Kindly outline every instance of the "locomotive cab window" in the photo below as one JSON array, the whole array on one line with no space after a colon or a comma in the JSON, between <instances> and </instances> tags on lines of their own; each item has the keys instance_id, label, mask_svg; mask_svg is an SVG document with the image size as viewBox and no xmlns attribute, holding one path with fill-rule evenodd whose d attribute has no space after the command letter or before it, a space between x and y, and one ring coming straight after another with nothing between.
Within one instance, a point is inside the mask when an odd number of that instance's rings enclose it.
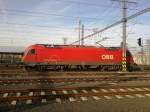
<instances>
[{"instance_id":1,"label":"locomotive cab window","mask_svg":"<svg viewBox=\"0 0 150 112\"><path fill-rule=\"evenodd\" d=\"M35 52L36 54L35 49L31 49L28 54L35 54Z\"/></svg>"}]
</instances>

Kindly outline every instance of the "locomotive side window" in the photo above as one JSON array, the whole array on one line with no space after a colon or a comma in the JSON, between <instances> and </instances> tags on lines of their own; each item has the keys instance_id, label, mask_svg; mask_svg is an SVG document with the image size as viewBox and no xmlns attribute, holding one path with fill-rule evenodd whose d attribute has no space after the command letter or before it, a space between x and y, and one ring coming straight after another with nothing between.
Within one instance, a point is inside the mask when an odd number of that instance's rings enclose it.
<instances>
[{"instance_id":1,"label":"locomotive side window","mask_svg":"<svg viewBox=\"0 0 150 112\"><path fill-rule=\"evenodd\" d=\"M31 52L31 54L35 54L35 49L32 49Z\"/></svg>"},{"instance_id":2,"label":"locomotive side window","mask_svg":"<svg viewBox=\"0 0 150 112\"><path fill-rule=\"evenodd\" d=\"M35 49L31 49L28 54L35 54Z\"/></svg>"}]
</instances>

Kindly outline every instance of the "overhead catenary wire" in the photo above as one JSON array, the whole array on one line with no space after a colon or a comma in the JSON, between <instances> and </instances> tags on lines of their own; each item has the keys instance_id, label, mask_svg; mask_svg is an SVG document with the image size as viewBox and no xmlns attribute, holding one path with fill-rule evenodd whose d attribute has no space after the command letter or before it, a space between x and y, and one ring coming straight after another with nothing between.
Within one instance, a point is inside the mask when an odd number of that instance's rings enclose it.
<instances>
[{"instance_id":1,"label":"overhead catenary wire","mask_svg":"<svg viewBox=\"0 0 150 112\"><path fill-rule=\"evenodd\" d=\"M86 2L79 1L71 0L54 0L57 1L64 2L77 4L80 5L86 5L98 7L108 7L106 8L110 7L108 5L100 4L98 2L98 4ZM129 8L129 10L139 10L134 8L133 8ZM120 7L116 6L113 7L116 8L120 9Z\"/></svg>"},{"instance_id":2,"label":"overhead catenary wire","mask_svg":"<svg viewBox=\"0 0 150 112\"><path fill-rule=\"evenodd\" d=\"M33 25L24 23L20 23L10 22L4 22L6 23L0 22L1 26L3 24L13 25L24 26L35 27L48 28L52 28L50 29L54 28L61 29L65 29L72 30L70 29L74 30L76 28L70 28L58 27L51 25L53 26L45 25Z\"/></svg>"},{"instance_id":3,"label":"overhead catenary wire","mask_svg":"<svg viewBox=\"0 0 150 112\"><path fill-rule=\"evenodd\" d=\"M78 17L76 16L72 16L60 14L51 13L41 12L37 12L24 10L10 9L4 8L6 9L0 9L1 10L5 10L5 12L0 11L2 12L0 12L1 14L5 14L7 12L11 12L11 14L9 13L6 14L10 15L8 14L13 15L18 15L18 14L22 16L26 16L39 17L50 16L61 17L65 18L78 19ZM79 18L84 19L95 20L99 20L103 18L86 17L82 17L82 16ZM26 14L28 15L23 15Z\"/></svg>"},{"instance_id":4,"label":"overhead catenary wire","mask_svg":"<svg viewBox=\"0 0 150 112\"><path fill-rule=\"evenodd\" d=\"M119 24L123 22L123 20L120 20L116 22L98 31L89 35L86 36L82 39L86 39L94 36L95 35L100 33L106 30ZM129 20L138 16L145 13L150 11L150 7L147 8L142 10L128 17L127 16L127 20ZM78 40L76 41L70 44L74 44L78 42L80 40Z\"/></svg>"},{"instance_id":5,"label":"overhead catenary wire","mask_svg":"<svg viewBox=\"0 0 150 112\"><path fill-rule=\"evenodd\" d=\"M106 8L106 10L104 10L104 13L102 15L104 15L104 14L106 15L108 15L108 14L105 14L106 12L110 12L109 14L112 14L111 12L113 11L109 9L115 8L115 7L113 7L113 2L110 7ZM140 7L145 5L145 4L150 3L150 1L148 0L148 1L145 0L145 2L142 3L142 5L140 5ZM138 9L138 4L136 4L136 8L138 11L141 11ZM97 22L92 23L90 26L97 23ZM132 11L133 12L133 10L128 10L128 13L129 13L129 11ZM104 21L105 19L102 19L101 21ZM116 15L111 18L114 18ZM127 8L127 9L130 9L130 8ZM113 12L114 13L114 11ZM138 1L139 2L139 1ZM110 11L109 10L110 10ZM106 17L105 17L106 18Z\"/></svg>"},{"instance_id":6,"label":"overhead catenary wire","mask_svg":"<svg viewBox=\"0 0 150 112\"><path fill-rule=\"evenodd\" d=\"M40 28L41 28L45 30L45 29L49 31L49 29L53 30L54 31L66 31L64 30L69 31L74 31L78 29L76 27L72 28L74 27L70 27L66 28L65 26L60 26L46 25L36 25L38 24L33 25L24 23L9 22L0 22L1 25L5 25L2 27L2 30L5 26L6 25L14 25L15 27L19 26L19 29L21 25L23 30L23 27L28 27L35 28L33 27ZM14 29L12 30L13 29L9 30L11 29L6 29L7 31L14 32ZM83 30L91 31L94 29L85 29ZM19 33L19 30L18 31Z\"/></svg>"},{"instance_id":7,"label":"overhead catenary wire","mask_svg":"<svg viewBox=\"0 0 150 112\"><path fill-rule=\"evenodd\" d=\"M112 7L114 3L112 3L109 7L104 10L103 9L103 13L99 15L100 17L104 17L106 14L108 17L108 12L112 11L112 8L114 7ZM90 24L90 26L95 25L93 24L97 24L97 22L93 22L95 23ZM103 19L99 21L104 21L106 19ZM110 14L110 13L109 12L109 14ZM97 17L98 17L99 16L97 16Z\"/></svg>"},{"instance_id":8,"label":"overhead catenary wire","mask_svg":"<svg viewBox=\"0 0 150 112\"><path fill-rule=\"evenodd\" d=\"M10 9L6 8L4 9L0 9L1 10L4 10L4 12L2 11L0 13L4 13L7 12L7 11L10 12L19 12L20 14L25 13L29 15L27 16L29 16L42 17L38 15L40 14L41 15L50 15L54 16L65 17L75 19L79 18L74 16L69 16L57 14L53 14L42 12L36 12L23 10ZM91 19L100 20L103 18L98 18L84 17L80 17L80 18ZM36 15L30 15L33 14L39 14L35 16ZM18 15L16 14L11 14L14 15ZM26 16L28 15L24 15L22 16ZM57 0L60 1L62 0ZM72 1L75 2L77 1ZM80 3L80 2L79 1L79 3ZM89 3L89 5L90 5L90 4ZM7 14L8 14L9 13L7 13Z\"/></svg>"},{"instance_id":9,"label":"overhead catenary wire","mask_svg":"<svg viewBox=\"0 0 150 112\"><path fill-rule=\"evenodd\" d=\"M56 28L55 28L55 26L52 27L50 25L46 25L44 26L44 25L41 26L41 25L30 25L29 23L27 25L17 25L18 23L14 24L14 26L18 26L18 27L25 26L26 27L26 26L29 27L30 26L30 27L38 27L42 29L46 29L46 28L48 29L51 28L52 30L53 28L56 29L57 31L63 30L63 26L61 30L61 27L59 28L59 26L58 26L58 30L57 30L57 25ZM73 30L74 28L64 28L64 30L68 30L68 31L71 31L69 29ZM35 15L34 13L33 16L39 16L39 18L41 13L39 12L39 14L38 13ZM32 15L32 13L25 13L30 15ZM43 17L44 15L40 16ZM60 0L60 1L63 1L63 0ZM7 14L10 14L10 13L7 13ZM67 18L70 18L70 17L67 17ZM95 17L99 19L98 17ZM23 15L24 13L22 13ZM72 19L74 19L73 17ZM64 0L67 1L67 0ZM89 3L90 6L90 3ZM12 24L9 24L12 25ZM21 12L20 13L21 14ZM104 18L103 19L104 20ZM59 0L58 0L59 1ZM83 4L84 4L84 3ZM97 4L98 5L98 4ZM4 9L5 10L5 9ZM5 11L4 12L5 12ZM13 12L13 11L12 11ZM14 13L13 13L14 14ZM18 14L18 13L17 13ZM25 16L26 16L26 15ZM46 15L45 15L46 16ZM60 17L61 17L61 16ZM93 20L93 19L92 19ZM20 23L19 23L20 24ZM46 27L45 26L46 26ZM60 29L60 30L59 29Z\"/></svg>"}]
</instances>

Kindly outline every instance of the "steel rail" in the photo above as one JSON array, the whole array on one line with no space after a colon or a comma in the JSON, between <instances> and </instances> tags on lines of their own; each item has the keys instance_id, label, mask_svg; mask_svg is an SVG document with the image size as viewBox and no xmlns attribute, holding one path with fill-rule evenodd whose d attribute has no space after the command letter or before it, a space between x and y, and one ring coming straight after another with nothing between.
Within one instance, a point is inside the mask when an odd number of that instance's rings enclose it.
<instances>
[{"instance_id":1,"label":"steel rail","mask_svg":"<svg viewBox=\"0 0 150 112\"><path fill-rule=\"evenodd\" d=\"M35 76L40 75L38 76L52 75L56 75L54 76L59 75L69 75L74 76L72 75L77 75L81 76L79 75L85 75L83 76L88 75L146 75L146 74L148 75L149 74L150 76L150 72L106 72L90 71L67 71L59 72L61 71L56 72L58 71L44 72L39 72L35 71L31 72L28 72L24 70L9 70L11 71L7 70L3 71L5 70L1 71L0 72L0 76L5 76L5 75L9 76L18 75L26 75Z\"/></svg>"},{"instance_id":2,"label":"steel rail","mask_svg":"<svg viewBox=\"0 0 150 112\"><path fill-rule=\"evenodd\" d=\"M39 100L46 99L53 100L57 98L65 99L69 99L71 97L77 98L84 97L98 96L102 97L103 96L108 96L123 95L130 95L149 94L150 96L150 91L148 90L137 91L139 90L135 91L125 91L111 92L113 91L109 92L111 91L105 92L92 92L92 91L85 93L82 92L74 94L75 93L61 94L63 93L53 94L38 95L28 96L27 95L21 96L12 96L4 97L0 97L0 101L1 103L14 101L18 101L33 100ZM142 87L136 86L140 88L143 87L141 88L146 87L150 87L150 86L140 86ZM64 88L61 90L65 90ZM71 88L74 89L76 88ZM108 88L111 89L113 88ZM127 88L126 86L125 88Z\"/></svg>"},{"instance_id":3,"label":"steel rail","mask_svg":"<svg viewBox=\"0 0 150 112\"><path fill-rule=\"evenodd\" d=\"M77 90L84 90L82 89L86 90L99 89L116 89L123 88L121 89L132 88L130 89L139 88L150 88L150 85L146 85L132 86L134 85L128 86L122 86L118 85L116 86L110 85L112 86L108 86L98 87L100 86L92 87L77 87L69 86L65 87L53 88L35 88L21 89L0 89L0 93L2 94L3 93L15 93L19 92L23 93L32 92L38 92L45 91L46 92L59 91L68 90L66 91Z\"/></svg>"},{"instance_id":4,"label":"steel rail","mask_svg":"<svg viewBox=\"0 0 150 112\"><path fill-rule=\"evenodd\" d=\"M131 76L133 77L129 76L105 76L101 77L69 77L63 78L65 77L59 78L61 77L54 78L44 77L38 78L40 77L28 78L30 77L24 78L1 78L0 80L0 84L9 84L16 83L14 84L25 83L46 83L46 82L50 83L54 83L69 82L87 82L102 81L126 81L141 80L150 80L150 76Z\"/></svg>"}]
</instances>

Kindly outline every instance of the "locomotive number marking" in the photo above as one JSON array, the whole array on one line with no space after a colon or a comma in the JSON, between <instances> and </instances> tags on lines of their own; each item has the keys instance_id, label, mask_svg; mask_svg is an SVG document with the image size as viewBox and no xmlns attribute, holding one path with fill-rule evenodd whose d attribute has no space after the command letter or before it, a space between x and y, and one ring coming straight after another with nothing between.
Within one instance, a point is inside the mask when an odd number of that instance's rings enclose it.
<instances>
[{"instance_id":1,"label":"locomotive number marking","mask_svg":"<svg viewBox=\"0 0 150 112\"><path fill-rule=\"evenodd\" d=\"M114 59L114 55L101 55L101 59L104 60L113 60Z\"/></svg>"}]
</instances>

